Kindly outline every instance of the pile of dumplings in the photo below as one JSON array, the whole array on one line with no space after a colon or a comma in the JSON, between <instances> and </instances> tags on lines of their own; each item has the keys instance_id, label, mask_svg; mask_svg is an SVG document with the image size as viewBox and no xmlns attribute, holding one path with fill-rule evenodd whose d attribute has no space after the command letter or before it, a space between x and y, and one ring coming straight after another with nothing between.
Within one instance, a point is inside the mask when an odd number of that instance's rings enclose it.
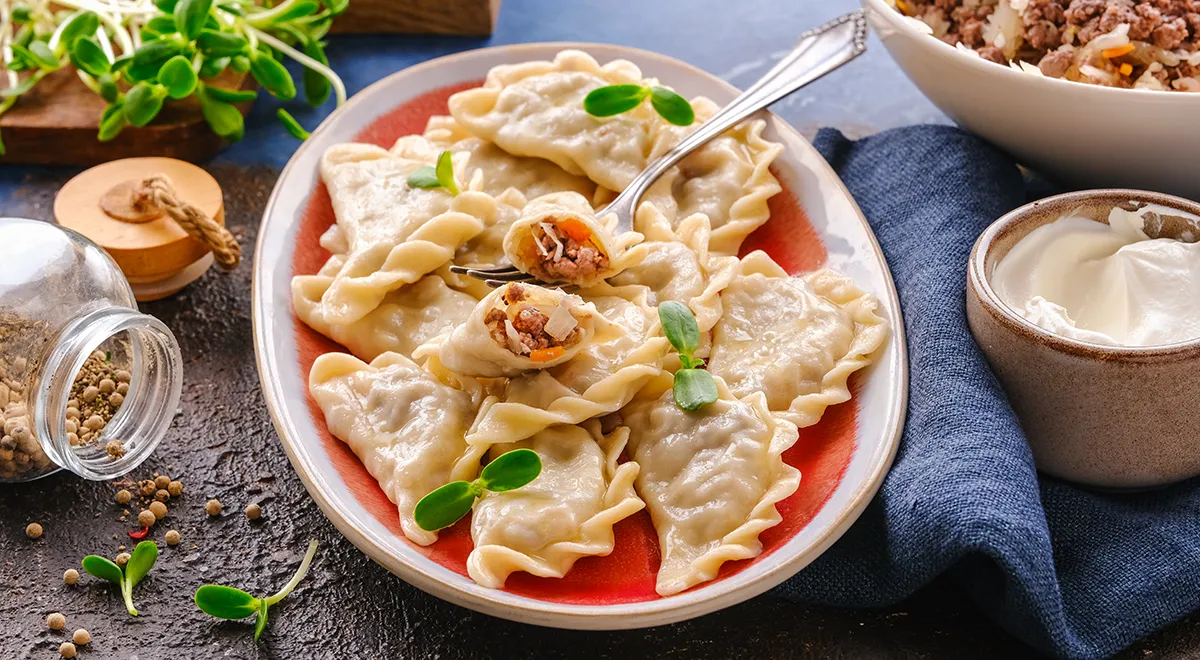
<instances>
[{"instance_id":1,"label":"pile of dumplings","mask_svg":"<svg viewBox=\"0 0 1200 660\"><path fill-rule=\"evenodd\" d=\"M636 213L635 231L614 235L615 222L594 215L652 161L719 108L706 98L693 99L698 123L686 129L666 123L647 104L615 117L596 118L583 111L583 98L593 89L619 83L651 84L630 61L599 62L581 51L563 51L553 60L494 67L482 87L456 93L449 101L450 115L430 118L425 134L402 137L390 150L367 144L336 144L323 155L321 171L337 220L320 242L332 255L317 274L293 278L293 309L302 321L350 351L319 356L312 367L309 387L333 435L349 445L398 509L401 529L414 544L433 545L438 536L414 523L413 508L424 495L450 481L475 479L485 461L518 447L538 452L544 468L537 480L518 490L483 495L471 513L468 573L480 585L500 589L513 571L562 578L580 557L612 553L615 523L646 507L659 537L662 552L656 591L666 597L715 578L721 564L761 554L759 534L782 520L775 505L796 491L801 477L781 456L828 407L850 399L847 378L870 363L890 331L874 297L829 269L792 277L762 251L736 257L744 238L769 219L768 199L782 189L768 168L783 148L764 138L765 121L749 119L694 153L655 184ZM529 227L543 227L568 217L593 233L603 266L553 289L512 283L498 289L449 271L450 264L492 266L523 258L513 250ZM672 374L680 364L660 326L656 305L669 299L688 305L698 321L703 357L718 386L719 400L691 413L678 408L672 396ZM434 163L444 150L450 152L460 192L408 186L408 175Z\"/></svg>"}]
</instances>

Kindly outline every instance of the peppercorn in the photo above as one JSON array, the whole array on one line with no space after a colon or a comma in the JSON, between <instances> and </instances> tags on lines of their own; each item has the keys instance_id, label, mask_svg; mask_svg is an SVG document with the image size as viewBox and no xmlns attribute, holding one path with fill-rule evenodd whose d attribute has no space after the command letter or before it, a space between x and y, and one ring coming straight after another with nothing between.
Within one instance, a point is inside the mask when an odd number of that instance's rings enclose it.
<instances>
[{"instance_id":1,"label":"peppercorn","mask_svg":"<svg viewBox=\"0 0 1200 660\"><path fill-rule=\"evenodd\" d=\"M155 524L158 518L154 512L148 508L139 512L137 519L139 525L143 527L149 527Z\"/></svg>"},{"instance_id":2,"label":"peppercorn","mask_svg":"<svg viewBox=\"0 0 1200 660\"><path fill-rule=\"evenodd\" d=\"M102 378L99 383L98 389L100 394L110 394L114 392L116 388L116 382L108 378Z\"/></svg>"},{"instance_id":3,"label":"peppercorn","mask_svg":"<svg viewBox=\"0 0 1200 660\"><path fill-rule=\"evenodd\" d=\"M77 652L76 646L70 642L63 642L60 646L59 653L64 658L73 658L76 656Z\"/></svg>"},{"instance_id":4,"label":"peppercorn","mask_svg":"<svg viewBox=\"0 0 1200 660\"><path fill-rule=\"evenodd\" d=\"M119 370L114 373L116 379L118 383L129 383L131 380L131 373L126 370Z\"/></svg>"},{"instance_id":5,"label":"peppercorn","mask_svg":"<svg viewBox=\"0 0 1200 660\"><path fill-rule=\"evenodd\" d=\"M100 392L97 387L89 385L84 390L80 398L86 403L90 403L96 399Z\"/></svg>"},{"instance_id":6,"label":"peppercorn","mask_svg":"<svg viewBox=\"0 0 1200 660\"><path fill-rule=\"evenodd\" d=\"M162 502L157 500L149 504L149 511L154 515L156 520L160 520L166 516L168 512L167 506Z\"/></svg>"},{"instance_id":7,"label":"peppercorn","mask_svg":"<svg viewBox=\"0 0 1200 660\"><path fill-rule=\"evenodd\" d=\"M166 502L170 497L170 493L165 489L159 489L155 494L155 500L159 502Z\"/></svg>"},{"instance_id":8,"label":"peppercorn","mask_svg":"<svg viewBox=\"0 0 1200 660\"><path fill-rule=\"evenodd\" d=\"M166 489L170 482L170 478L165 475L160 475L155 478L154 482L157 489Z\"/></svg>"},{"instance_id":9,"label":"peppercorn","mask_svg":"<svg viewBox=\"0 0 1200 660\"><path fill-rule=\"evenodd\" d=\"M79 572L75 569L67 569L64 573L63 579L65 584L70 585L74 585L78 583L80 577Z\"/></svg>"},{"instance_id":10,"label":"peppercorn","mask_svg":"<svg viewBox=\"0 0 1200 660\"><path fill-rule=\"evenodd\" d=\"M90 641L90 633L85 629L80 628L74 631L72 638L73 642L77 645L87 645Z\"/></svg>"},{"instance_id":11,"label":"peppercorn","mask_svg":"<svg viewBox=\"0 0 1200 660\"><path fill-rule=\"evenodd\" d=\"M113 408L120 408L124 401L124 395L118 392L115 392L108 396L108 401L109 405Z\"/></svg>"},{"instance_id":12,"label":"peppercorn","mask_svg":"<svg viewBox=\"0 0 1200 660\"><path fill-rule=\"evenodd\" d=\"M52 630L62 630L66 624L66 619L64 615L58 612L53 612L47 616L47 626Z\"/></svg>"},{"instance_id":13,"label":"peppercorn","mask_svg":"<svg viewBox=\"0 0 1200 660\"><path fill-rule=\"evenodd\" d=\"M148 497L153 496L157 489L155 483L151 480L144 480L139 482L139 488L142 495Z\"/></svg>"},{"instance_id":14,"label":"peppercorn","mask_svg":"<svg viewBox=\"0 0 1200 660\"><path fill-rule=\"evenodd\" d=\"M169 546L175 546L181 541L181 537L180 533L176 530L171 529L167 531L164 538L166 542Z\"/></svg>"},{"instance_id":15,"label":"peppercorn","mask_svg":"<svg viewBox=\"0 0 1200 660\"><path fill-rule=\"evenodd\" d=\"M261 507L255 503L251 503L246 507L245 512L246 517L251 520L257 520L261 515Z\"/></svg>"},{"instance_id":16,"label":"peppercorn","mask_svg":"<svg viewBox=\"0 0 1200 660\"><path fill-rule=\"evenodd\" d=\"M132 493L125 489L120 489L116 494L116 500L119 504L124 505L129 504L132 499Z\"/></svg>"},{"instance_id":17,"label":"peppercorn","mask_svg":"<svg viewBox=\"0 0 1200 660\"><path fill-rule=\"evenodd\" d=\"M216 499L211 499L206 503L205 508L206 513L210 516L218 516L222 511L222 504Z\"/></svg>"},{"instance_id":18,"label":"peppercorn","mask_svg":"<svg viewBox=\"0 0 1200 660\"><path fill-rule=\"evenodd\" d=\"M39 523L33 522L26 527L26 535L32 539L39 539L43 534L43 527Z\"/></svg>"},{"instance_id":19,"label":"peppercorn","mask_svg":"<svg viewBox=\"0 0 1200 660\"><path fill-rule=\"evenodd\" d=\"M115 558L115 562L118 566L123 567L128 563L131 557L130 553L124 552L120 552Z\"/></svg>"},{"instance_id":20,"label":"peppercorn","mask_svg":"<svg viewBox=\"0 0 1200 660\"><path fill-rule=\"evenodd\" d=\"M177 497L181 495L183 490L183 485L181 481L176 480L169 483L167 489L169 493L172 497Z\"/></svg>"}]
</instances>

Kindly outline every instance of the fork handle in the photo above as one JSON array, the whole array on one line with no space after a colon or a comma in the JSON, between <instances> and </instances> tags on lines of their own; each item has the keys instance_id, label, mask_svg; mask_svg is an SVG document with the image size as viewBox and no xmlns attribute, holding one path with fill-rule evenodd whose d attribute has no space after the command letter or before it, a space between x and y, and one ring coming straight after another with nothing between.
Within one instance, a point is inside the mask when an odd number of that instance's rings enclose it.
<instances>
[{"instance_id":1,"label":"fork handle","mask_svg":"<svg viewBox=\"0 0 1200 660\"><path fill-rule=\"evenodd\" d=\"M619 197L629 196L635 203L659 177L698 148L763 108L835 70L864 53L867 33L867 24L863 10L859 10L843 16L802 35L793 49L775 66L758 81L720 111L715 114L666 153L651 163L626 188ZM618 205L615 199L611 206Z\"/></svg>"}]
</instances>

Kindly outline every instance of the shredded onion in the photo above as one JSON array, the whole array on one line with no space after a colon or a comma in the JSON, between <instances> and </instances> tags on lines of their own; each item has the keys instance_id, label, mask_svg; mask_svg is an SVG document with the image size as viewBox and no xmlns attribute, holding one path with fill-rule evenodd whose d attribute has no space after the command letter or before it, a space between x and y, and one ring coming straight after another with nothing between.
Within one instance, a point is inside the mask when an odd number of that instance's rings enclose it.
<instances>
[{"instance_id":1,"label":"shredded onion","mask_svg":"<svg viewBox=\"0 0 1200 660\"><path fill-rule=\"evenodd\" d=\"M1099 50L1105 50L1124 46L1130 43L1128 35L1131 26L1125 22L1116 27L1113 31L1095 38L1088 44L1092 49Z\"/></svg>"},{"instance_id":2,"label":"shredded onion","mask_svg":"<svg viewBox=\"0 0 1200 660\"><path fill-rule=\"evenodd\" d=\"M505 319L505 329L510 351L517 355L523 355L528 352L520 340L520 336L510 320Z\"/></svg>"},{"instance_id":3,"label":"shredded onion","mask_svg":"<svg viewBox=\"0 0 1200 660\"><path fill-rule=\"evenodd\" d=\"M546 222L540 222L539 225L548 236L553 240L556 245L556 247L553 259L557 261L561 259L565 248L556 234L554 225Z\"/></svg>"},{"instance_id":4,"label":"shredded onion","mask_svg":"<svg viewBox=\"0 0 1200 660\"><path fill-rule=\"evenodd\" d=\"M544 327L544 331L552 337L560 342L566 339L569 334L578 326L578 322L570 312L562 306L559 306L554 309Z\"/></svg>"}]
</instances>

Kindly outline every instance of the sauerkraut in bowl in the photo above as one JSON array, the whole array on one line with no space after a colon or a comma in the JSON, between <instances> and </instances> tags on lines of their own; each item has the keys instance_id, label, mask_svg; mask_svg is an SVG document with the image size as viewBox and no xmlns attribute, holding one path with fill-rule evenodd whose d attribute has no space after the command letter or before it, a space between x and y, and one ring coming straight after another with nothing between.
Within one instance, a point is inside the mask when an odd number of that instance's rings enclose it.
<instances>
[{"instance_id":1,"label":"sauerkraut in bowl","mask_svg":"<svg viewBox=\"0 0 1200 660\"><path fill-rule=\"evenodd\" d=\"M885 0L891 7L909 19L921 31L980 58L1036 75L1116 88L1193 92L1200 91L1200 0Z\"/></svg>"}]
</instances>

